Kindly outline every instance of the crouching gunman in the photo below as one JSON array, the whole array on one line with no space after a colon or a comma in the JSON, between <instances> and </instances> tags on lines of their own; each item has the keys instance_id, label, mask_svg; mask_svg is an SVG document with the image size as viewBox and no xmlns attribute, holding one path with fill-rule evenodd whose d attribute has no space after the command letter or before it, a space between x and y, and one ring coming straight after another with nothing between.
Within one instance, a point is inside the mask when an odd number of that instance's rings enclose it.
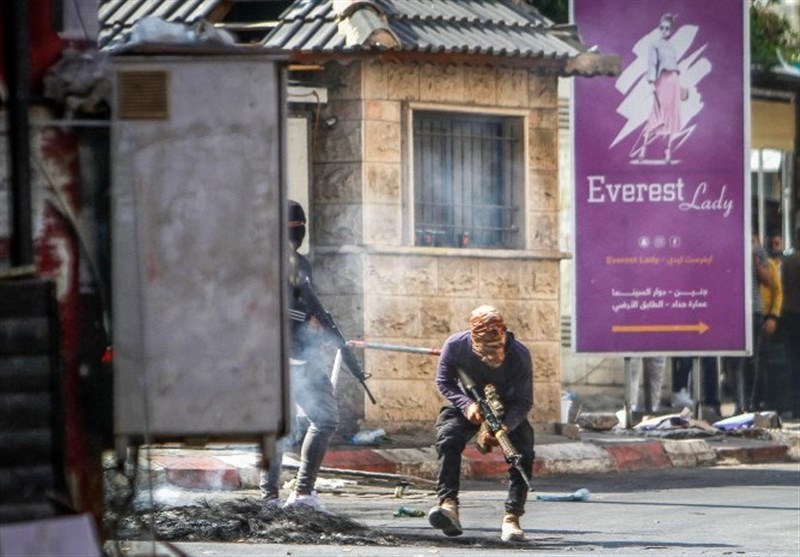
<instances>
[{"instance_id":1,"label":"crouching gunman","mask_svg":"<svg viewBox=\"0 0 800 557\"><path fill-rule=\"evenodd\" d=\"M525 537L518 520L524 513L534 457L534 432L526 417L532 407L532 364L529 350L508 331L499 312L491 306L481 306L472 311L469 319L470 329L449 336L442 349L435 381L437 388L453 405L441 409L436 423L438 464L437 492L439 503L428 512L429 523L450 537L462 534L458 508L462 453L470 439L478 433L477 443L484 449L498 445L498 435L503 442L502 449L509 463L510 484L505 504L501 538L505 541L523 541ZM498 416L501 430L497 436L493 435L490 428L480 426L486 418L471 392L485 393L487 384L502 402L502 417ZM464 386L464 378L472 381L468 386Z\"/></svg>"}]
</instances>

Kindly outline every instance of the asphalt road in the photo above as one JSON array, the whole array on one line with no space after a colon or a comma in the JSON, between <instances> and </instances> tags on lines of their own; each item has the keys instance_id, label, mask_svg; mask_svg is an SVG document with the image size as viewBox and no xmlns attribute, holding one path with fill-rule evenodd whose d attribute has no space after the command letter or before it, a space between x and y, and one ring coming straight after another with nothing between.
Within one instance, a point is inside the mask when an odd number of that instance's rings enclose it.
<instances>
[{"instance_id":1,"label":"asphalt road","mask_svg":"<svg viewBox=\"0 0 800 557\"><path fill-rule=\"evenodd\" d=\"M400 506L427 511L434 501L432 491L409 487L402 498L395 498L392 485L338 484L322 496L328 509L373 528L376 543L387 533L396 546L373 545L233 543L179 542L174 545L190 556L290 556L294 557L485 556L551 555L588 556L706 556L729 555L797 557L800 553L800 463L680 469L651 472L535 478L537 494L566 494L583 487L591 491L589 502L559 502L529 501L528 511L521 521L530 541L505 545L498 540L506 487L486 482L467 482L462 487L461 521L465 531L463 537L447 538L431 528L425 518L395 518L393 514ZM125 555L175 555L173 551L153 543L127 549ZM244 493L219 495L228 499ZM335 540L334 534L321 541Z\"/></svg>"}]
</instances>

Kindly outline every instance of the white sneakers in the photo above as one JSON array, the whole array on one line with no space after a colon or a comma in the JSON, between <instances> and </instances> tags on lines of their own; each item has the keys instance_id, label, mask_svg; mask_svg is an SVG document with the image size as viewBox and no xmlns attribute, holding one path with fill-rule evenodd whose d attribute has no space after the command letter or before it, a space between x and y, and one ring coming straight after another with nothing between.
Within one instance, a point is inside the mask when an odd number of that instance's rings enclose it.
<instances>
[{"instance_id":1,"label":"white sneakers","mask_svg":"<svg viewBox=\"0 0 800 557\"><path fill-rule=\"evenodd\" d=\"M682 408L687 407L692 409L694 402L689 394L685 388L681 388L681 390L672 394L672 400L671 400L673 408Z\"/></svg>"},{"instance_id":2,"label":"white sneakers","mask_svg":"<svg viewBox=\"0 0 800 557\"><path fill-rule=\"evenodd\" d=\"M311 494L299 494L293 491L289 496L283 506L285 508L300 506L305 506L320 511L325 511L325 508L316 491L312 491Z\"/></svg>"}]
</instances>

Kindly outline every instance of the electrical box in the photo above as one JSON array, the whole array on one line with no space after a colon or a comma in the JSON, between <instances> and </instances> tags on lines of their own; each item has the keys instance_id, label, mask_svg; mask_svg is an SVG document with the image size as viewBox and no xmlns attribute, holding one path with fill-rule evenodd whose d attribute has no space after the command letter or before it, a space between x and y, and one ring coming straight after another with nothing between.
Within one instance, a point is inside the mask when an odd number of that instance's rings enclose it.
<instances>
[{"instance_id":1,"label":"electrical box","mask_svg":"<svg viewBox=\"0 0 800 557\"><path fill-rule=\"evenodd\" d=\"M235 53L191 53L113 56L114 88L112 143L112 272L115 428L118 443L190 438L210 440L231 438L267 440L267 446L283 433L288 421L286 262L284 159L285 113L284 64L273 56Z\"/></svg>"}]
</instances>

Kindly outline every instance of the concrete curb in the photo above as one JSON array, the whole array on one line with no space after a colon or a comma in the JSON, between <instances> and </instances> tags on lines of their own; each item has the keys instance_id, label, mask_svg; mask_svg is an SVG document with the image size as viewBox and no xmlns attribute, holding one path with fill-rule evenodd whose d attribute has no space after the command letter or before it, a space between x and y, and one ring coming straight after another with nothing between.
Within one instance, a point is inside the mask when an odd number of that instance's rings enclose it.
<instances>
[{"instance_id":1,"label":"concrete curb","mask_svg":"<svg viewBox=\"0 0 800 557\"><path fill-rule=\"evenodd\" d=\"M800 460L800 436L794 432L771 441L740 438L686 439L608 438L537 445L533 476L623 472L641 470L796 461ZM156 482L190 489L227 490L258 488L259 479L258 456L254 449L220 447L199 449L155 448L147 454L142 454L141 469L152 471ZM437 460L435 447L385 449L366 447L334 448L327 452L323 467L418 477L432 480L436 478ZM484 456L472 445L465 450L462 465L463 477L473 479L495 479L504 477L508 466L498 448ZM292 455L286 455L286 462L298 464Z\"/></svg>"}]
</instances>

